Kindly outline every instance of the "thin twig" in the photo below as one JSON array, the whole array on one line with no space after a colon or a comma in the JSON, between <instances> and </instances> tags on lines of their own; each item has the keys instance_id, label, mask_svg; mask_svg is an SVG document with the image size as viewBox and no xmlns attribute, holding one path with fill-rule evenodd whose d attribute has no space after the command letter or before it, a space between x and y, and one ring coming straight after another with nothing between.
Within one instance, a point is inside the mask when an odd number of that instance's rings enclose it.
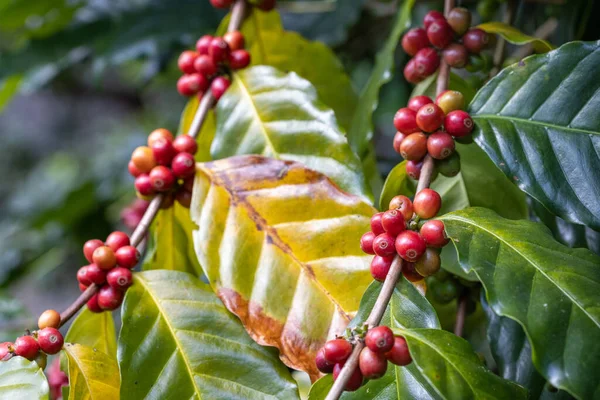
<instances>
[{"instance_id":1,"label":"thin twig","mask_svg":"<svg viewBox=\"0 0 600 400\"><path fill-rule=\"evenodd\" d=\"M467 309L468 297L465 293L459 297L458 301L456 318L454 330L454 334L459 337L462 336L466 315Z\"/></svg>"},{"instance_id":2,"label":"thin twig","mask_svg":"<svg viewBox=\"0 0 600 400\"><path fill-rule=\"evenodd\" d=\"M494 51L493 60L493 66L490 71L489 76L490 78L496 75L500 70L504 61L504 56L506 45L506 41L503 37L499 37ZM502 22L506 24L511 25L514 19L516 6L516 2L514 0L510 0L507 4L507 8L503 18Z\"/></svg>"},{"instance_id":3,"label":"thin twig","mask_svg":"<svg viewBox=\"0 0 600 400\"><path fill-rule=\"evenodd\" d=\"M551 17L546 20L543 24L538 27L532 36L539 39L545 40L549 38L554 32L558 26L558 21L555 17ZM510 57L515 59L520 60L531 54L533 50L532 44L528 44L518 48L515 52L510 55Z\"/></svg>"}]
</instances>

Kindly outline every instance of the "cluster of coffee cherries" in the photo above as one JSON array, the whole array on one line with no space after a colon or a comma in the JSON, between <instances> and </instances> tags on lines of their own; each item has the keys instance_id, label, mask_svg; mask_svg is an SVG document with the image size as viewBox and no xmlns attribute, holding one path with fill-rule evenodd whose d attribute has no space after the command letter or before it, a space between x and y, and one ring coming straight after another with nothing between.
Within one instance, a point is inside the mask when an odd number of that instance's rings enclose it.
<instances>
[{"instance_id":1,"label":"cluster of coffee cherries","mask_svg":"<svg viewBox=\"0 0 600 400\"><path fill-rule=\"evenodd\" d=\"M248 0L248 3L264 11L268 11L272 10L275 6L277 0ZM216 8L222 9L226 9L231 7L235 0L210 0L211 5Z\"/></svg>"},{"instance_id":2,"label":"cluster of coffee cherries","mask_svg":"<svg viewBox=\"0 0 600 400\"><path fill-rule=\"evenodd\" d=\"M174 138L171 132L163 128L152 131L148 138L147 146L141 146L135 149L128 166L129 172L135 179L135 187L139 198L149 200L158 193L163 193L165 197L162 203L161 208L169 208L175 200L186 208L190 207L195 169L194 155L197 150L197 143L190 135L180 135Z\"/></svg>"},{"instance_id":3,"label":"cluster of coffee cherries","mask_svg":"<svg viewBox=\"0 0 600 400\"><path fill-rule=\"evenodd\" d=\"M393 123L398 132L395 134L393 145L395 150L407 161L406 166L407 174L414 179L419 179L424 158L428 153L436 162L436 170L446 176L455 176L460 170L460 160L458 155L455 151L455 139L465 141L474 128L473 120L467 112L461 109L465 106L464 96L459 91L447 90L438 95L435 102L430 97L423 95L416 96L410 99L407 107L400 108L394 116Z\"/></svg>"},{"instance_id":4,"label":"cluster of coffee cherries","mask_svg":"<svg viewBox=\"0 0 600 400\"><path fill-rule=\"evenodd\" d=\"M438 220L429 220L437 215L441 206L441 197L436 191L426 188L417 193L413 201L403 195L396 196L391 200L387 211L374 214L371 220L371 230L362 236L360 244L361 248L365 253L375 255L371 263L370 270L373 278L379 281L384 281L397 254L404 260L402 271L403 275L411 282L419 281L436 273L440 268L441 262L438 249L445 246L449 241L445 234L443 222ZM419 228L419 219L428 220Z\"/></svg>"},{"instance_id":5,"label":"cluster of coffee cherries","mask_svg":"<svg viewBox=\"0 0 600 400\"><path fill-rule=\"evenodd\" d=\"M58 329L61 321L60 314L54 310L46 310L40 316L38 322L39 330L17 338L14 343L10 342L0 343L0 362L14 356L20 356L32 361L36 361L42 370L46 367L47 355L52 355L57 353L62 349L64 342L64 338Z\"/></svg>"},{"instance_id":6,"label":"cluster of coffee cherries","mask_svg":"<svg viewBox=\"0 0 600 400\"><path fill-rule=\"evenodd\" d=\"M465 68L470 61L470 55L477 55L489 44L490 38L486 32L477 28L470 28L471 20L471 13L465 8L458 7L451 10L447 18L441 13L437 11L429 11L424 18L424 28L415 28L408 31L402 38L402 46L405 52L413 58L405 65L404 74L406 80L412 83L418 83L434 73L440 65L440 51L445 62L450 66L456 68Z\"/></svg>"},{"instance_id":7,"label":"cluster of coffee cherries","mask_svg":"<svg viewBox=\"0 0 600 400\"><path fill-rule=\"evenodd\" d=\"M128 235L119 231L115 231L108 236L105 242L95 239L87 241L83 247L84 256L90 264L80 268L77 274L80 290L85 291L92 283L101 287L87 303L87 307L93 312L98 312L115 310L121 305L125 292L133 283L131 269L135 267L140 258L140 253L135 247L130 245L130 239Z\"/></svg>"},{"instance_id":8,"label":"cluster of coffee cherries","mask_svg":"<svg viewBox=\"0 0 600 400\"><path fill-rule=\"evenodd\" d=\"M230 86L229 69L237 70L247 67L250 63L250 53L244 49L245 41L244 36L238 31L227 32L223 37L214 37L210 35L204 35L196 42L196 51L187 50L181 53L178 60L179 69L185 74L177 81L177 89L180 94L187 97L195 95L201 98L206 90L210 87L212 94L217 101Z\"/></svg>"},{"instance_id":9,"label":"cluster of coffee cherries","mask_svg":"<svg viewBox=\"0 0 600 400\"><path fill-rule=\"evenodd\" d=\"M362 386L364 379L379 379L386 373L388 361L399 366L405 366L411 363L412 359L405 339L400 336L394 336L392 330L386 326L380 326L370 329L366 328L353 331L352 341L339 337L326 343L318 352L315 360L317 368L324 373L333 373L334 382L337 378L353 349L353 341L364 341L365 346L360 352L358 365L345 386L345 391L354 391Z\"/></svg>"}]
</instances>

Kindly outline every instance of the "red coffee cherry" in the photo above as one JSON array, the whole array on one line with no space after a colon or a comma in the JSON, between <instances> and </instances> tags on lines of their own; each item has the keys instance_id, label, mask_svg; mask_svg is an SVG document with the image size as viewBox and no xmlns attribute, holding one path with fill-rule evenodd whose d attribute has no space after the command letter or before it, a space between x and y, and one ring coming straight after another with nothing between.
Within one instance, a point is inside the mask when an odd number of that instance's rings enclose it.
<instances>
[{"instance_id":1,"label":"red coffee cherry","mask_svg":"<svg viewBox=\"0 0 600 400\"><path fill-rule=\"evenodd\" d=\"M396 209L392 209L383 213L381 220L384 230L388 233L393 236L397 236L402 231L406 230L406 223L404 217L401 211Z\"/></svg>"},{"instance_id":2,"label":"red coffee cherry","mask_svg":"<svg viewBox=\"0 0 600 400\"><path fill-rule=\"evenodd\" d=\"M153 152L154 157L156 161L159 165L164 165L168 166L171 162L177 153L173 145L173 141L168 141L164 139L159 139L154 142L151 147Z\"/></svg>"},{"instance_id":3,"label":"red coffee cherry","mask_svg":"<svg viewBox=\"0 0 600 400\"><path fill-rule=\"evenodd\" d=\"M39 351L40 347L37 341L31 336L22 336L17 338L14 344L14 351L16 355L23 357L31 361L36 357Z\"/></svg>"},{"instance_id":4,"label":"red coffee cherry","mask_svg":"<svg viewBox=\"0 0 600 400\"><path fill-rule=\"evenodd\" d=\"M361 250L366 253L371 255L375 254L374 250L373 249L373 242L376 236L373 232L369 231L364 234L361 238L360 243Z\"/></svg>"},{"instance_id":5,"label":"red coffee cherry","mask_svg":"<svg viewBox=\"0 0 600 400\"><path fill-rule=\"evenodd\" d=\"M168 191L172 189L176 182L176 178L172 171L168 168L164 166L158 166L153 168L149 175L150 181L154 190L158 192L164 192Z\"/></svg>"},{"instance_id":6,"label":"red coffee cherry","mask_svg":"<svg viewBox=\"0 0 600 400\"><path fill-rule=\"evenodd\" d=\"M211 41L212 43L213 36L209 35L205 35L198 39L196 43L196 49L199 55L208 55L209 53L209 49Z\"/></svg>"},{"instance_id":7,"label":"red coffee cherry","mask_svg":"<svg viewBox=\"0 0 600 400\"><path fill-rule=\"evenodd\" d=\"M370 266L370 270L372 277L376 280L381 282L385 281L385 280L393 262L395 256L384 257L378 256L374 256L371 262Z\"/></svg>"},{"instance_id":8,"label":"red coffee cherry","mask_svg":"<svg viewBox=\"0 0 600 400\"><path fill-rule=\"evenodd\" d=\"M409 281L412 282L416 282L420 281L424 279L416 270L415 265L415 263L411 262L405 262L403 265L402 272L403 276Z\"/></svg>"},{"instance_id":9,"label":"red coffee cherry","mask_svg":"<svg viewBox=\"0 0 600 400\"><path fill-rule=\"evenodd\" d=\"M89 286L85 285L81 283L78 284L78 285L80 292L85 292L87 290Z\"/></svg>"},{"instance_id":10,"label":"red coffee cherry","mask_svg":"<svg viewBox=\"0 0 600 400\"><path fill-rule=\"evenodd\" d=\"M360 371L360 368L356 368L352 374L349 379L344 388L345 391L355 391L359 389L363 382L363 377ZM333 376L333 380L335 381L339 375L343 367L344 363L338 363L334 365Z\"/></svg>"},{"instance_id":11,"label":"red coffee cherry","mask_svg":"<svg viewBox=\"0 0 600 400\"><path fill-rule=\"evenodd\" d=\"M471 13L465 8L460 7L456 7L449 11L447 21L454 31L458 36L462 36L469 28L471 24Z\"/></svg>"},{"instance_id":12,"label":"red coffee cherry","mask_svg":"<svg viewBox=\"0 0 600 400\"><path fill-rule=\"evenodd\" d=\"M41 314L38 320L38 328L43 329L48 327L57 328L59 327L61 320L60 314L56 310L48 309ZM2 358L0 355L0 361Z\"/></svg>"},{"instance_id":13,"label":"red coffee cherry","mask_svg":"<svg viewBox=\"0 0 600 400\"><path fill-rule=\"evenodd\" d=\"M123 292L112 287L107 284L101 287L97 294L97 302L99 307L103 310L109 310L111 311L117 309L120 305L123 299Z\"/></svg>"},{"instance_id":14,"label":"red coffee cherry","mask_svg":"<svg viewBox=\"0 0 600 400\"><path fill-rule=\"evenodd\" d=\"M178 178L184 178L192 176L195 174L195 163L194 156L189 153L182 152L176 155L174 159L172 160L171 169L174 175Z\"/></svg>"},{"instance_id":15,"label":"red coffee cherry","mask_svg":"<svg viewBox=\"0 0 600 400\"><path fill-rule=\"evenodd\" d=\"M415 28L410 30L403 36L401 44L403 49L408 55L413 56L421 49L429 46L429 41L427 36L427 32L422 28Z\"/></svg>"},{"instance_id":16,"label":"red coffee cherry","mask_svg":"<svg viewBox=\"0 0 600 400\"><path fill-rule=\"evenodd\" d=\"M93 240L89 240L84 244L83 248L83 252L85 257L90 263L93 262L92 259L93 252L99 247L103 246L104 244L101 240L95 239L91 239Z\"/></svg>"},{"instance_id":17,"label":"red coffee cherry","mask_svg":"<svg viewBox=\"0 0 600 400\"><path fill-rule=\"evenodd\" d=\"M245 45L245 41L244 37L242 33L238 31L230 31L232 32L227 32L223 37L223 38L227 43L232 51L243 49Z\"/></svg>"},{"instance_id":18,"label":"red coffee cherry","mask_svg":"<svg viewBox=\"0 0 600 400\"><path fill-rule=\"evenodd\" d=\"M396 365L403 366L410 364L412 361L406 341L402 336L395 337L394 345L390 351L385 354L386 358L391 362Z\"/></svg>"},{"instance_id":19,"label":"red coffee cherry","mask_svg":"<svg viewBox=\"0 0 600 400\"><path fill-rule=\"evenodd\" d=\"M429 136L427 139L427 151L432 158L439 159L444 159L450 156L454 152L455 148L455 143L453 137L445 132L441 131L437 131Z\"/></svg>"},{"instance_id":20,"label":"red coffee cherry","mask_svg":"<svg viewBox=\"0 0 600 400\"><path fill-rule=\"evenodd\" d=\"M106 271L99 268L96 264L92 263L93 264L88 265L86 269L86 275L89 280L93 283L100 285L104 283L106 280Z\"/></svg>"},{"instance_id":21,"label":"red coffee cherry","mask_svg":"<svg viewBox=\"0 0 600 400\"><path fill-rule=\"evenodd\" d=\"M425 105L433 103L433 101L430 97L423 95L419 95L410 99L407 106L410 109L416 112Z\"/></svg>"},{"instance_id":22,"label":"red coffee cherry","mask_svg":"<svg viewBox=\"0 0 600 400\"><path fill-rule=\"evenodd\" d=\"M372 216L370 224L372 232L376 235L376 236L385 232L384 228L383 228L381 219L383 215L383 212L378 212Z\"/></svg>"},{"instance_id":23,"label":"red coffee cherry","mask_svg":"<svg viewBox=\"0 0 600 400\"><path fill-rule=\"evenodd\" d=\"M182 52L178 59L178 66L181 71L186 74L190 74L195 72L194 63L196 59L199 55L197 52L187 50Z\"/></svg>"},{"instance_id":24,"label":"red coffee cherry","mask_svg":"<svg viewBox=\"0 0 600 400\"><path fill-rule=\"evenodd\" d=\"M377 255L384 257L391 256L395 254L395 249L394 245L395 241L395 237L387 233L383 233L377 236L376 236L373 242L373 249Z\"/></svg>"},{"instance_id":25,"label":"red coffee cherry","mask_svg":"<svg viewBox=\"0 0 600 400\"><path fill-rule=\"evenodd\" d=\"M156 164L152 150L148 147L144 146L140 146L133 151L131 160L139 171L143 173L148 173Z\"/></svg>"},{"instance_id":26,"label":"red coffee cherry","mask_svg":"<svg viewBox=\"0 0 600 400\"><path fill-rule=\"evenodd\" d=\"M395 209L399 211L404 217L405 221L409 221L412 217L414 212L413 207L412 201L407 197L403 195L398 195L393 197L389 204L389 209L391 210Z\"/></svg>"},{"instance_id":27,"label":"red coffee cherry","mask_svg":"<svg viewBox=\"0 0 600 400\"><path fill-rule=\"evenodd\" d=\"M132 160L130 160L128 164L128 170L130 174L134 177L137 177L142 174L142 172L138 170Z\"/></svg>"},{"instance_id":28,"label":"red coffee cherry","mask_svg":"<svg viewBox=\"0 0 600 400\"><path fill-rule=\"evenodd\" d=\"M418 132L409 135L403 140L400 146L400 153L404 159L409 160L417 161L422 159L426 155L427 151L427 137L422 132Z\"/></svg>"},{"instance_id":29,"label":"red coffee cherry","mask_svg":"<svg viewBox=\"0 0 600 400\"><path fill-rule=\"evenodd\" d=\"M447 46L443 51L443 58L446 63L451 67L456 68L463 68L467 65L469 58L468 52L466 48L462 45L458 43L452 43Z\"/></svg>"},{"instance_id":30,"label":"red coffee cherry","mask_svg":"<svg viewBox=\"0 0 600 400\"><path fill-rule=\"evenodd\" d=\"M80 284L85 286L86 287L92 284L92 283L88 276L87 275L87 268L88 267L84 266L78 270L77 275L77 279Z\"/></svg>"},{"instance_id":31,"label":"red coffee cherry","mask_svg":"<svg viewBox=\"0 0 600 400\"><path fill-rule=\"evenodd\" d=\"M421 74L417 71L417 64L414 58L411 58L405 66L403 73L406 80L411 83L416 84L424 80L425 76Z\"/></svg>"},{"instance_id":32,"label":"red coffee cherry","mask_svg":"<svg viewBox=\"0 0 600 400\"><path fill-rule=\"evenodd\" d=\"M459 91L451 90L447 90L439 94L436 99L436 103L442 110L446 114L450 113L450 112L464 108L465 102L464 96Z\"/></svg>"},{"instance_id":33,"label":"red coffee cherry","mask_svg":"<svg viewBox=\"0 0 600 400\"><path fill-rule=\"evenodd\" d=\"M438 272L441 266L441 261L439 253L435 249L431 248L427 248L424 254L414 263L415 269L420 276L427 277L433 275Z\"/></svg>"},{"instance_id":34,"label":"red coffee cherry","mask_svg":"<svg viewBox=\"0 0 600 400\"><path fill-rule=\"evenodd\" d=\"M401 132L396 132L396 133L393 140L393 144L394 150L398 153L400 153L400 147L402 142L407 135L406 135Z\"/></svg>"},{"instance_id":35,"label":"red coffee cherry","mask_svg":"<svg viewBox=\"0 0 600 400\"><path fill-rule=\"evenodd\" d=\"M229 56L231 51L226 41L221 37L216 37L211 40L209 50L209 54L215 64L225 63L229 60Z\"/></svg>"},{"instance_id":36,"label":"red coffee cherry","mask_svg":"<svg viewBox=\"0 0 600 400\"><path fill-rule=\"evenodd\" d=\"M472 28L465 33L462 38L463 44L469 52L475 54L479 54L485 47L489 41L489 35L484 31L480 29L476 28Z\"/></svg>"},{"instance_id":37,"label":"red coffee cherry","mask_svg":"<svg viewBox=\"0 0 600 400\"><path fill-rule=\"evenodd\" d=\"M414 68L415 68L417 74L422 77L426 77L432 75L436 71L439 66L440 62L440 58L438 54L435 49L431 48L425 48L420 50L417 53L414 58L415 64Z\"/></svg>"},{"instance_id":38,"label":"red coffee cherry","mask_svg":"<svg viewBox=\"0 0 600 400\"><path fill-rule=\"evenodd\" d=\"M218 101L222 96L228 88L230 86L231 82L225 77L220 76L220 77L215 78L212 82L211 87L211 91L214 98Z\"/></svg>"},{"instance_id":39,"label":"red coffee cherry","mask_svg":"<svg viewBox=\"0 0 600 400\"><path fill-rule=\"evenodd\" d=\"M413 179L417 180L419 179L423 164L423 161L412 161L408 160L406 164L406 169L407 175Z\"/></svg>"},{"instance_id":40,"label":"red coffee cherry","mask_svg":"<svg viewBox=\"0 0 600 400\"><path fill-rule=\"evenodd\" d=\"M440 49L447 47L452 41L454 36L454 32L451 27L445 19L437 19L431 23L427 29L427 36L432 45Z\"/></svg>"},{"instance_id":41,"label":"red coffee cherry","mask_svg":"<svg viewBox=\"0 0 600 400\"><path fill-rule=\"evenodd\" d=\"M324 355L326 361L333 364L338 363L344 362L348 358L352 351L352 346L349 342L344 339L335 339L327 342L323 347Z\"/></svg>"},{"instance_id":42,"label":"red coffee cherry","mask_svg":"<svg viewBox=\"0 0 600 400\"><path fill-rule=\"evenodd\" d=\"M103 311L98 304L98 293L95 293L86 304L88 309L92 312L97 313L99 313Z\"/></svg>"},{"instance_id":43,"label":"red coffee cherry","mask_svg":"<svg viewBox=\"0 0 600 400\"><path fill-rule=\"evenodd\" d=\"M422 219L429 219L435 217L440 210L442 201L440 195L436 191L426 188L417 193L413 201L413 205L415 213Z\"/></svg>"},{"instance_id":44,"label":"red coffee cherry","mask_svg":"<svg viewBox=\"0 0 600 400\"><path fill-rule=\"evenodd\" d=\"M417 125L416 121L416 117L417 113L409 108L400 108L394 116L393 123L395 127L398 131L407 135L417 132L420 130Z\"/></svg>"},{"instance_id":45,"label":"red coffee cherry","mask_svg":"<svg viewBox=\"0 0 600 400\"><path fill-rule=\"evenodd\" d=\"M113 231L107 238L105 244L110 247L114 251L115 251L122 247L127 246L131 243L129 237L126 233L119 231Z\"/></svg>"},{"instance_id":46,"label":"red coffee cherry","mask_svg":"<svg viewBox=\"0 0 600 400\"><path fill-rule=\"evenodd\" d=\"M444 224L442 221L436 220L431 220L424 223L420 230L420 233L423 239L428 246L436 247L440 248L445 246L449 241L445 233Z\"/></svg>"},{"instance_id":47,"label":"red coffee cherry","mask_svg":"<svg viewBox=\"0 0 600 400\"><path fill-rule=\"evenodd\" d=\"M364 378L369 379L377 379L382 377L386 373L387 367L387 360L384 354L379 354L370 350L369 348L364 348L361 352L359 356L359 367L360 371Z\"/></svg>"},{"instance_id":48,"label":"red coffee cherry","mask_svg":"<svg viewBox=\"0 0 600 400\"><path fill-rule=\"evenodd\" d=\"M444 121L444 113L440 107L435 104L428 104L419 109L416 115L416 122L418 127L422 130L426 132L433 132L439 129Z\"/></svg>"},{"instance_id":49,"label":"red coffee cherry","mask_svg":"<svg viewBox=\"0 0 600 400\"><path fill-rule=\"evenodd\" d=\"M116 266L116 258L114 252L110 247L106 246L101 246L95 250L92 257L93 263L97 265L100 269L107 270L112 268Z\"/></svg>"},{"instance_id":50,"label":"red coffee cherry","mask_svg":"<svg viewBox=\"0 0 600 400\"><path fill-rule=\"evenodd\" d=\"M51 355L56 354L62 349L64 341L62 334L55 328L48 327L38 331L38 340L39 346L44 353Z\"/></svg>"},{"instance_id":51,"label":"red coffee cherry","mask_svg":"<svg viewBox=\"0 0 600 400\"><path fill-rule=\"evenodd\" d=\"M435 10L430 10L425 16L423 22L425 29L428 29L431 23L437 20L444 19L445 19L444 15L440 12Z\"/></svg>"},{"instance_id":52,"label":"red coffee cherry","mask_svg":"<svg viewBox=\"0 0 600 400\"><path fill-rule=\"evenodd\" d=\"M365 337L365 343L368 348L372 351L376 353L384 353L392 349L394 342L394 336L392 331L389 327L385 326L378 326L369 330Z\"/></svg>"},{"instance_id":53,"label":"red coffee cherry","mask_svg":"<svg viewBox=\"0 0 600 400\"><path fill-rule=\"evenodd\" d=\"M129 269L121 267L116 267L109 271L106 276L106 280L109 285L115 289L119 290L124 291L133 284L133 277L131 272Z\"/></svg>"},{"instance_id":54,"label":"red coffee cherry","mask_svg":"<svg viewBox=\"0 0 600 400\"><path fill-rule=\"evenodd\" d=\"M182 153L183 152L193 154L197 153L197 142L191 136L187 135L179 135L173 142L173 146L178 153Z\"/></svg>"},{"instance_id":55,"label":"red coffee cherry","mask_svg":"<svg viewBox=\"0 0 600 400\"><path fill-rule=\"evenodd\" d=\"M207 55L201 55L194 61L194 67L195 71L207 78L209 78L216 74L218 71L217 65L213 62L211 57Z\"/></svg>"},{"instance_id":56,"label":"red coffee cherry","mask_svg":"<svg viewBox=\"0 0 600 400\"><path fill-rule=\"evenodd\" d=\"M335 364L331 363L330 363L325 359L324 352L324 348L321 348L317 353L316 357L315 358L315 363L320 372L325 373L332 373Z\"/></svg>"},{"instance_id":57,"label":"red coffee cherry","mask_svg":"<svg viewBox=\"0 0 600 400\"><path fill-rule=\"evenodd\" d=\"M232 52L229 57L229 64L232 69L241 69L246 67L250 64L251 58L249 51L243 50L236 50Z\"/></svg>"},{"instance_id":58,"label":"red coffee cherry","mask_svg":"<svg viewBox=\"0 0 600 400\"><path fill-rule=\"evenodd\" d=\"M140 256L139 251L135 247L131 246L125 246L120 248L115 252L115 256L117 261L118 266L131 269L136 265L139 260Z\"/></svg>"},{"instance_id":59,"label":"red coffee cherry","mask_svg":"<svg viewBox=\"0 0 600 400\"><path fill-rule=\"evenodd\" d=\"M416 261L426 250L426 245L424 241L418 233L410 230L406 230L398 235L396 238L395 245L396 250L400 257L407 261L412 262Z\"/></svg>"},{"instance_id":60,"label":"red coffee cherry","mask_svg":"<svg viewBox=\"0 0 600 400\"><path fill-rule=\"evenodd\" d=\"M213 7L223 9L228 8L232 5L233 1L234 0L210 0L210 2Z\"/></svg>"},{"instance_id":61,"label":"red coffee cherry","mask_svg":"<svg viewBox=\"0 0 600 400\"><path fill-rule=\"evenodd\" d=\"M192 192L188 191L183 188L176 192L175 199L179 204L185 208L190 208L191 204L192 196Z\"/></svg>"},{"instance_id":62,"label":"red coffee cherry","mask_svg":"<svg viewBox=\"0 0 600 400\"><path fill-rule=\"evenodd\" d=\"M460 110L456 110L451 112L445 117L444 122L444 126L447 132L451 135L455 137L463 137L469 135L472 131L474 127L473 120L467 112Z\"/></svg>"},{"instance_id":63,"label":"red coffee cherry","mask_svg":"<svg viewBox=\"0 0 600 400\"><path fill-rule=\"evenodd\" d=\"M183 188L188 191L192 192L193 190L194 177L190 177L183 180Z\"/></svg>"},{"instance_id":64,"label":"red coffee cherry","mask_svg":"<svg viewBox=\"0 0 600 400\"><path fill-rule=\"evenodd\" d=\"M152 147L154 143L161 140L165 140L169 142L173 142L174 138L171 132L168 130L164 128L158 128L151 132L148 137L147 141L148 147Z\"/></svg>"},{"instance_id":65,"label":"red coffee cherry","mask_svg":"<svg viewBox=\"0 0 600 400\"><path fill-rule=\"evenodd\" d=\"M177 89L179 93L183 96L188 97L192 96L203 90L201 88L206 86L208 83L207 79L203 75L196 73L188 75L184 75L179 78L177 82Z\"/></svg>"},{"instance_id":66,"label":"red coffee cherry","mask_svg":"<svg viewBox=\"0 0 600 400\"><path fill-rule=\"evenodd\" d=\"M150 196L156 193L155 192L148 174L142 174L135 179L134 185L136 190L140 195L145 196Z\"/></svg>"},{"instance_id":67,"label":"red coffee cherry","mask_svg":"<svg viewBox=\"0 0 600 400\"><path fill-rule=\"evenodd\" d=\"M10 342L2 342L4 343L0 343L0 361L2 361L6 355L10 353L12 348L13 350L14 348L14 343Z\"/></svg>"}]
</instances>

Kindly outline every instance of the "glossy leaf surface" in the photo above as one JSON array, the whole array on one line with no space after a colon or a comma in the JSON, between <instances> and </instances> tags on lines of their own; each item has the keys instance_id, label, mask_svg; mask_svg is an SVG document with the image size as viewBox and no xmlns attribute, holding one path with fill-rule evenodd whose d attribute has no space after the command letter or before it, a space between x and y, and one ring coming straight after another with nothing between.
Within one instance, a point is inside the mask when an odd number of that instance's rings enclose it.
<instances>
[{"instance_id":1,"label":"glossy leaf surface","mask_svg":"<svg viewBox=\"0 0 600 400\"><path fill-rule=\"evenodd\" d=\"M65 337L65 342L71 343L75 343L89 347L96 350L101 351L115 358L117 349L115 327L111 312L94 313L85 307L76 318L71 325Z\"/></svg>"},{"instance_id":2,"label":"glossy leaf surface","mask_svg":"<svg viewBox=\"0 0 600 400\"><path fill-rule=\"evenodd\" d=\"M118 365L115 358L93 348L79 344L65 343L63 350L68 358L69 394L69 400L88 400L119 399L119 389L120 381Z\"/></svg>"},{"instance_id":3,"label":"glossy leaf surface","mask_svg":"<svg viewBox=\"0 0 600 400\"><path fill-rule=\"evenodd\" d=\"M548 41L527 35L518 29L508 24L496 21L479 24L477 28L481 29L491 34L497 34L512 44L520 45L531 44L536 52L541 53L555 49Z\"/></svg>"},{"instance_id":4,"label":"glossy leaf surface","mask_svg":"<svg viewBox=\"0 0 600 400\"><path fill-rule=\"evenodd\" d=\"M0 398L7 399L32 399L47 400L49 393L49 385L43 372L36 363L21 357L16 356L7 361L0 362Z\"/></svg>"}]
</instances>

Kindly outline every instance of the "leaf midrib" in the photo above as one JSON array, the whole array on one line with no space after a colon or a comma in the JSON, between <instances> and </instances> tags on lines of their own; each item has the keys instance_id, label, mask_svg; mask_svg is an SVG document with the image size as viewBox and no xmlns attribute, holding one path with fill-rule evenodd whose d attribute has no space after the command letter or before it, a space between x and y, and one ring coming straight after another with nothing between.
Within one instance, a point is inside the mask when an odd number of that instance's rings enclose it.
<instances>
[{"instance_id":1,"label":"leaf midrib","mask_svg":"<svg viewBox=\"0 0 600 400\"><path fill-rule=\"evenodd\" d=\"M568 127L545 122L522 118L523 117L516 117L500 115L486 114L477 114L472 116L473 119L500 120L525 124L540 126L544 128L552 128L557 130L561 130L573 133L582 134L600 135L600 132L597 132L585 129Z\"/></svg>"}]
</instances>

